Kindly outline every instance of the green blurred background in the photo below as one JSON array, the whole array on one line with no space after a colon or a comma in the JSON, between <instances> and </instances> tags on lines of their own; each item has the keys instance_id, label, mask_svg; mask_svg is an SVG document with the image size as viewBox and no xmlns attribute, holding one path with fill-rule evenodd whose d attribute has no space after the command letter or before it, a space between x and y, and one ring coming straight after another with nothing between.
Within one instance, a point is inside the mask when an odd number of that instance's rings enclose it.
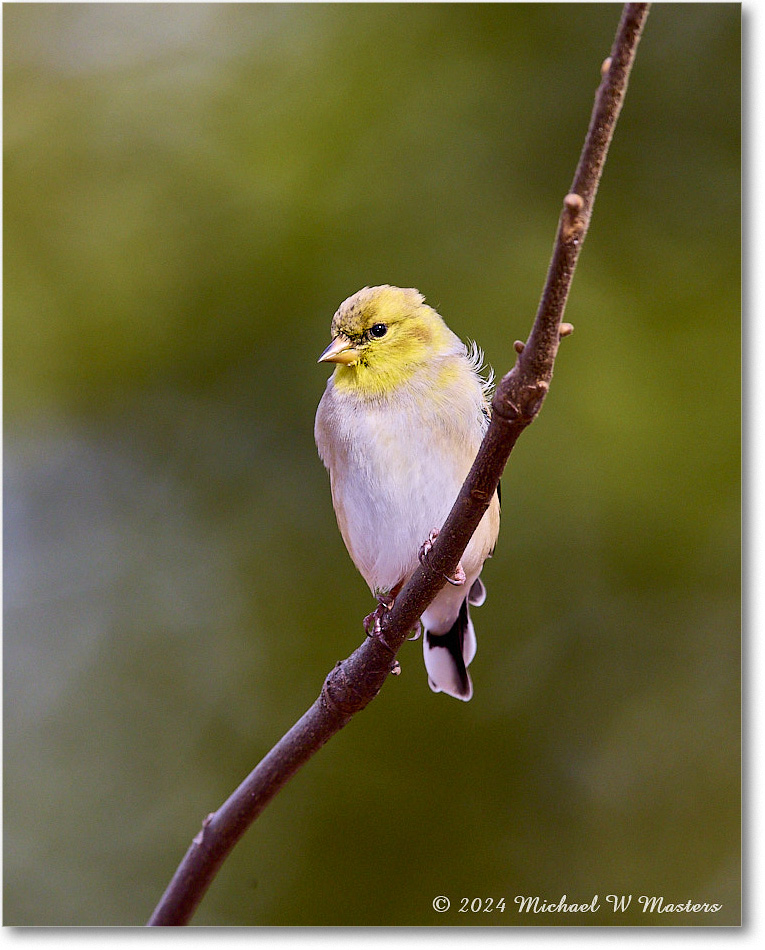
<instances>
[{"instance_id":1,"label":"green blurred background","mask_svg":"<svg viewBox=\"0 0 765 950\"><path fill-rule=\"evenodd\" d=\"M617 5L29 5L4 6L5 332L5 924L139 924L145 921L200 824L313 700L328 669L358 645L371 598L343 548L313 437L313 418L328 372L316 363L338 303L365 284L417 286L463 338L476 338L500 375L514 363L513 340L527 335L542 286L562 197L570 185L600 72L620 15ZM194 923L272 925L731 924L739 920L740 6L661 4L649 18L567 311L577 331L562 347L545 411L519 444L503 480L503 527L496 555L484 571L490 598L475 616L479 645L469 706L428 691L419 644L405 646L400 675L290 783L235 850L202 904ZM632 893L625 915L519 917L511 901L516 894L559 900ZM645 915L636 902L641 894L723 903L718 914ZM459 914L460 897L504 897L506 914ZM452 898L452 911L438 916L430 904L439 893Z\"/></svg>"}]
</instances>

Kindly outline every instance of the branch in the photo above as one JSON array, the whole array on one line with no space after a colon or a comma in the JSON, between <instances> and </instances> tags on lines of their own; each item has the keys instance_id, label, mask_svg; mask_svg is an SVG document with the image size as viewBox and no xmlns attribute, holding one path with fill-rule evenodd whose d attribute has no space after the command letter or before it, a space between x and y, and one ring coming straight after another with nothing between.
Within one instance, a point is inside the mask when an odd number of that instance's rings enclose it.
<instances>
[{"instance_id":1,"label":"branch","mask_svg":"<svg viewBox=\"0 0 765 950\"><path fill-rule=\"evenodd\" d=\"M227 855L260 813L297 770L376 696L390 672L398 672L396 654L423 613L454 570L490 502L517 438L536 416L547 393L561 336L568 335L573 328L561 323L575 266L589 225L593 203L613 132L624 98L630 72L649 4L625 4L610 58L604 62L589 128L570 193L566 196L540 305L527 343L515 343L518 358L514 367L499 383L492 401L492 418L475 461L455 503L425 562L418 567L382 621L383 641L371 637L329 673L318 698L220 808L205 819L152 916L149 926L187 924Z\"/></svg>"}]
</instances>

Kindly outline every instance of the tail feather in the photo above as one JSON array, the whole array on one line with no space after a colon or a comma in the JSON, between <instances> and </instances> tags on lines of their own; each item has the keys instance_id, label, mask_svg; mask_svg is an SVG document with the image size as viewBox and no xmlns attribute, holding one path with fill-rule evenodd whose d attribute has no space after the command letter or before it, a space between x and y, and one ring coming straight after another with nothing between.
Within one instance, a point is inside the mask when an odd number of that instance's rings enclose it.
<instances>
[{"instance_id":1,"label":"tail feather","mask_svg":"<svg viewBox=\"0 0 765 950\"><path fill-rule=\"evenodd\" d=\"M480 606L485 602L487 594L485 586L479 576L473 583L468 594L468 603L472 606Z\"/></svg>"},{"instance_id":2,"label":"tail feather","mask_svg":"<svg viewBox=\"0 0 765 950\"><path fill-rule=\"evenodd\" d=\"M470 701L473 692L472 681L466 669L476 653L476 640L466 598L462 603L458 616L450 630L446 634L437 635L426 630L423 639L424 658L430 687L435 692L442 692L464 701Z\"/></svg>"}]
</instances>

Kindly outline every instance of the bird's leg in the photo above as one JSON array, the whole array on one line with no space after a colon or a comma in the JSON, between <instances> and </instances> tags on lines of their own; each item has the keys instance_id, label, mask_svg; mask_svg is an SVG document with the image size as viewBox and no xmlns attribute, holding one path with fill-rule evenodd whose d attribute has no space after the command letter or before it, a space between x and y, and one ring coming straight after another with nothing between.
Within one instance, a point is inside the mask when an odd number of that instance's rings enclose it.
<instances>
[{"instance_id":1,"label":"bird's leg","mask_svg":"<svg viewBox=\"0 0 765 950\"><path fill-rule=\"evenodd\" d=\"M390 648L382 635L381 624L384 614L393 608L395 600L403 585L403 580L387 592L376 592L376 596L379 604L375 610L364 618L363 624L368 637L373 637L377 639L390 649Z\"/></svg>"},{"instance_id":2,"label":"bird's leg","mask_svg":"<svg viewBox=\"0 0 765 950\"><path fill-rule=\"evenodd\" d=\"M441 531L436 527L431 532L428 538L422 545L418 553L419 563L424 563L432 548L435 540ZM455 586L461 586L465 584L466 580L466 574L460 561L452 575L443 575L449 584Z\"/></svg>"},{"instance_id":3,"label":"bird's leg","mask_svg":"<svg viewBox=\"0 0 765 950\"><path fill-rule=\"evenodd\" d=\"M393 604L393 599L383 595L378 595L378 605L375 610L365 617L363 622L365 630L368 636L375 637L381 640L381 622L386 612L392 608Z\"/></svg>"}]
</instances>

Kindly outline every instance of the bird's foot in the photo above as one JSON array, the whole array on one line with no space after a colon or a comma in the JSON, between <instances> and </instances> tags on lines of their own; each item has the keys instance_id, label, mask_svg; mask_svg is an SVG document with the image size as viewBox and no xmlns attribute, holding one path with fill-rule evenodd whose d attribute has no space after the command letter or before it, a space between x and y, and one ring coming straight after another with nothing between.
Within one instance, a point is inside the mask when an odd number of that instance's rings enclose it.
<instances>
[{"instance_id":1,"label":"bird's foot","mask_svg":"<svg viewBox=\"0 0 765 950\"><path fill-rule=\"evenodd\" d=\"M422 545L418 553L419 563L424 563L432 548L434 542L440 533L439 529L435 528L431 532L428 538ZM452 575L443 575L449 584L455 586L461 586L465 584L466 580L466 574L460 561Z\"/></svg>"},{"instance_id":2,"label":"bird's foot","mask_svg":"<svg viewBox=\"0 0 765 950\"><path fill-rule=\"evenodd\" d=\"M422 564L430 552L436 539L439 535L440 531L438 528L434 528L431 532L428 538L421 546L417 556Z\"/></svg>"},{"instance_id":3,"label":"bird's foot","mask_svg":"<svg viewBox=\"0 0 765 950\"><path fill-rule=\"evenodd\" d=\"M381 622L384 615L388 608L384 604L380 603L376 609L364 618L363 623L367 636L381 637Z\"/></svg>"},{"instance_id":4,"label":"bird's foot","mask_svg":"<svg viewBox=\"0 0 765 950\"><path fill-rule=\"evenodd\" d=\"M460 561L452 575L444 575L448 583L454 586L463 586L466 582L466 574Z\"/></svg>"},{"instance_id":5,"label":"bird's foot","mask_svg":"<svg viewBox=\"0 0 765 950\"><path fill-rule=\"evenodd\" d=\"M393 607L394 599L390 594L385 595L377 594L378 605L376 609L364 618L363 623L365 631L368 637L377 639L390 650L391 649L384 637L382 633L381 626L382 620L386 613Z\"/></svg>"}]
</instances>

